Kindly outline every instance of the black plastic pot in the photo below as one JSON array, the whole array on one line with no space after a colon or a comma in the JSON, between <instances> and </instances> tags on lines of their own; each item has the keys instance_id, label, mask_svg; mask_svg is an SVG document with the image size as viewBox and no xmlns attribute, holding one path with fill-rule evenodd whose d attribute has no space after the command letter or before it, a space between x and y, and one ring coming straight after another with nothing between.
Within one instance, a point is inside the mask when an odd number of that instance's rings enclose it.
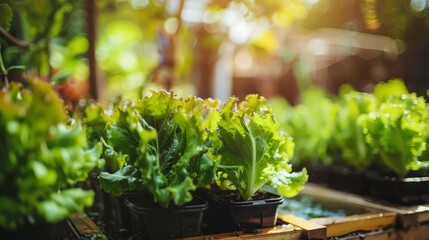
<instances>
[{"instance_id":1,"label":"black plastic pot","mask_svg":"<svg viewBox=\"0 0 429 240\"><path fill-rule=\"evenodd\" d=\"M37 220L39 221L33 224L27 222L20 226L16 229L12 230L0 228L0 238L3 239L23 240L36 239L42 239L51 240L64 239L68 237L66 232L67 226L66 221L61 221L57 223L48 223L42 220Z\"/></svg>"},{"instance_id":2,"label":"black plastic pot","mask_svg":"<svg viewBox=\"0 0 429 240\"><path fill-rule=\"evenodd\" d=\"M368 189L368 195L372 197L394 203L405 205L412 205L425 203L429 203L429 176L427 173L419 174L414 174L414 176L410 176L403 178L385 176L381 176L373 172L369 172L365 175L366 185Z\"/></svg>"},{"instance_id":3,"label":"black plastic pot","mask_svg":"<svg viewBox=\"0 0 429 240\"><path fill-rule=\"evenodd\" d=\"M330 178L328 184L329 187L337 190L344 191L357 194L366 194L367 188L366 190L364 178L365 179L363 174L355 170L348 166L342 165L336 165L330 166Z\"/></svg>"},{"instance_id":4,"label":"black plastic pot","mask_svg":"<svg viewBox=\"0 0 429 240\"><path fill-rule=\"evenodd\" d=\"M307 169L309 178L309 182L328 187L337 190L349 192L359 194L366 194L366 190L365 186L364 175L348 166L339 164L332 164L331 166L317 165L302 165Z\"/></svg>"},{"instance_id":5,"label":"black plastic pot","mask_svg":"<svg viewBox=\"0 0 429 240\"><path fill-rule=\"evenodd\" d=\"M299 171L304 167L307 169L309 178L308 181L316 184L328 186L330 183L332 178L331 175L331 171L330 167L322 165L303 164L294 171Z\"/></svg>"},{"instance_id":6,"label":"black plastic pot","mask_svg":"<svg viewBox=\"0 0 429 240\"><path fill-rule=\"evenodd\" d=\"M207 229L205 231L210 234L224 232L229 232L238 230L251 231L258 228L269 227L275 226L277 219L277 210L279 205L283 202L283 198L280 196L272 193L264 192L259 192L255 195L253 200L242 201L237 191L210 190L205 193L205 196L209 203L209 208L205 214L204 223Z\"/></svg>"},{"instance_id":7,"label":"black plastic pot","mask_svg":"<svg viewBox=\"0 0 429 240\"><path fill-rule=\"evenodd\" d=\"M128 209L126 205L125 204L125 199L129 197L137 195L137 193L133 192L129 193L126 193L120 196L115 196L110 194L111 214L111 220L113 224L117 227L121 228L130 229L132 228L131 217Z\"/></svg>"},{"instance_id":8,"label":"black plastic pot","mask_svg":"<svg viewBox=\"0 0 429 240\"><path fill-rule=\"evenodd\" d=\"M142 239L175 239L179 238L197 236L201 234L201 226L204 212L208 207L208 202L198 197L194 196L192 201L181 207L171 208L165 209L160 207L153 201L151 197L137 196L126 198L125 202L130 212L134 228L138 235Z\"/></svg>"},{"instance_id":9,"label":"black plastic pot","mask_svg":"<svg viewBox=\"0 0 429 240\"><path fill-rule=\"evenodd\" d=\"M128 209L125 203L125 199L132 196L137 196L144 195L144 192L127 192L120 196L116 196L105 192L104 206L103 221L104 224L103 229L104 233L114 239L127 239L136 233L135 232L132 223L131 217Z\"/></svg>"}]
</instances>

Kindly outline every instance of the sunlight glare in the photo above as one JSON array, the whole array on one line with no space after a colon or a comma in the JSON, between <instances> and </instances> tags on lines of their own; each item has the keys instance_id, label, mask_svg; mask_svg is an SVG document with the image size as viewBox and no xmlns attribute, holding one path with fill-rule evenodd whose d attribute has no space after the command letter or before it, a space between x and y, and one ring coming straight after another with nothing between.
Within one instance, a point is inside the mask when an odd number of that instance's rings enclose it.
<instances>
[{"instance_id":1,"label":"sunlight glare","mask_svg":"<svg viewBox=\"0 0 429 240\"><path fill-rule=\"evenodd\" d=\"M124 52L120 55L119 60L119 65L125 70L131 70L136 68L137 67L137 63L138 61L136 57L133 53L129 52Z\"/></svg>"},{"instance_id":2,"label":"sunlight glare","mask_svg":"<svg viewBox=\"0 0 429 240\"><path fill-rule=\"evenodd\" d=\"M314 55L324 55L328 53L329 49L329 47L326 41L322 39L318 38L316 38L311 40L310 40L307 45L308 49L309 52Z\"/></svg>"},{"instance_id":3,"label":"sunlight glare","mask_svg":"<svg viewBox=\"0 0 429 240\"><path fill-rule=\"evenodd\" d=\"M421 12L422 11L426 8L427 8L429 4L429 0L411 0L410 4L412 9L417 12Z\"/></svg>"},{"instance_id":4,"label":"sunlight glare","mask_svg":"<svg viewBox=\"0 0 429 240\"><path fill-rule=\"evenodd\" d=\"M164 27L165 31L169 34L173 34L177 31L179 23L177 18L175 17L171 17L164 21Z\"/></svg>"},{"instance_id":5,"label":"sunlight glare","mask_svg":"<svg viewBox=\"0 0 429 240\"><path fill-rule=\"evenodd\" d=\"M139 9L144 8L149 4L149 0L132 0L131 3L132 7L135 9Z\"/></svg>"},{"instance_id":6,"label":"sunlight glare","mask_svg":"<svg viewBox=\"0 0 429 240\"><path fill-rule=\"evenodd\" d=\"M242 49L238 51L238 52L235 56L234 61L236 66L239 71L249 71L253 64L253 58L251 54L248 50Z\"/></svg>"},{"instance_id":7,"label":"sunlight glare","mask_svg":"<svg viewBox=\"0 0 429 240\"><path fill-rule=\"evenodd\" d=\"M234 42L238 44L242 44L246 42L250 36L252 32L253 29L251 25L245 21L243 20L242 20L237 24L232 26L229 31L229 38Z\"/></svg>"}]
</instances>

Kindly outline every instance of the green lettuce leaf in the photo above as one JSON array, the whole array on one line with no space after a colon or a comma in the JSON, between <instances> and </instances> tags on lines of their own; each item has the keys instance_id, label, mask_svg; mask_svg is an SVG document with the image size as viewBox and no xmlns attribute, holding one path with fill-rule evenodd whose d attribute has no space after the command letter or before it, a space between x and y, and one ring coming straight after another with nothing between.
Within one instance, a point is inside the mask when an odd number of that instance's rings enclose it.
<instances>
[{"instance_id":1,"label":"green lettuce leaf","mask_svg":"<svg viewBox=\"0 0 429 240\"><path fill-rule=\"evenodd\" d=\"M374 159L374 152L372 146L366 142L363 129L358 123L360 116L374 111L377 109L378 105L376 97L372 94L360 92L352 90L342 95L336 103L338 107L337 116L334 126L334 130L335 134L332 135L332 141L330 144L330 151L335 157L338 163L344 163L358 171L362 172L370 166Z\"/></svg>"},{"instance_id":2,"label":"green lettuce leaf","mask_svg":"<svg viewBox=\"0 0 429 240\"><path fill-rule=\"evenodd\" d=\"M328 96L326 92L318 88L309 88L302 92L301 102L295 106L290 106L285 99L273 99L268 102L272 107L275 114L275 118L283 129L292 137L295 144L294 155L290 162L296 164L315 164L330 165L333 161L332 157L328 154L328 147L334 134L335 125L332 123L336 121L337 113L337 106L332 99Z\"/></svg>"},{"instance_id":3,"label":"green lettuce leaf","mask_svg":"<svg viewBox=\"0 0 429 240\"><path fill-rule=\"evenodd\" d=\"M8 4L4 3L0 3L0 16L2 16L0 19L0 27L7 31L9 30L12 21L13 15L13 14L12 10Z\"/></svg>"},{"instance_id":4,"label":"green lettuce leaf","mask_svg":"<svg viewBox=\"0 0 429 240\"><path fill-rule=\"evenodd\" d=\"M299 184L292 185L291 175L285 174L291 172L291 167L289 161L293 154L294 143L291 138L285 135L275 121L270 108L265 104L266 100L262 97L255 95L248 95L245 101L238 103L238 98L230 98L226 103L221 110L221 119L218 124L218 132L217 139L215 139L217 148L215 153L221 156L219 167L221 181L227 181L231 183L233 187L238 190L244 200L251 199L255 192L261 189L263 185L272 183L286 195L288 185L290 192L298 192L306 181L306 177L301 178ZM285 178L280 181L280 175ZM305 172L301 173L306 176Z\"/></svg>"},{"instance_id":5,"label":"green lettuce leaf","mask_svg":"<svg viewBox=\"0 0 429 240\"><path fill-rule=\"evenodd\" d=\"M201 99L190 97L182 101L174 97L173 93L169 93L164 91L153 92L151 96L143 99L140 112L142 118L146 120L151 130L155 130L157 134L156 140L146 145L145 153L150 153L143 159L140 165L143 173L147 178L147 184L148 188L154 195L155 200L163 207L167 207L172 200L175 205L180 205L193 199L190 192L194 190L199 186L207 185L211 183L214 177L214 165L210 162L208 158L203 157L208 150L209 146L208 135L205 128L210 125L208 123L213 115L207 114L204 103ZM201 170L205 172L198 172Z\"/></svg>"},{"instance_id":6,"label":"green lettuce leaf","mask_svg":"<svg viewBox=\"0 0 429 240\"><path fill-rule=\"evenodd\" d=\"M219 116L214 110L217 106L217 101L203 100L192 96L185 99L179 99L171 92L163 91L153 92L139 101L133 103L123 100L115 110L114 119L108 123L107 130L108 144L117 152L125 156L126 164L139 169L144 187L152 193L155 201L162 207L167 208L170 204L181 205L192 200L191 192L198 187L206 187L213 181L215 172L215 165L207 155L211 144L209 137L216 126ZM103 179L102 187L107 191L120 193L129 188L128 183L118 188L110 177ZM127 181L122 179L121 183Z\"/></svg>"},{"instance_id":7,"label":"green lettuce leaf","mask_svg":"<svg viewBox=\"0 0 429 240\"><path fill-rule=\"evenodd\" d=\"M37 204L36 207L38 214L49 222L56 222L61 220L69 216L73 213L81 211L86 207L89 207L93 204L94 194L92 191L87 191L82 189L76 188L72 188L55 193L51 193L47 199Z\"/></svg>"},{"instance_id":8,"label":"green lettuce leaf","mask_svg":"<svg viewBox=\"0 0 429 240\"><path fill-rule=\"evenodd\" d=\"M373 92L374 96L378 99L380 103L384 102L389 98L392 96L399 96L403 94L409 94L409 92L404 82L400 79L393 79L386 82L381 82L377 83L375 87Z\"/></svg>"},{"instance_id":9,"label":"green lettuce leaf","mask_svg":"<svg viewBox=\"0 0 429 240\"><path fill-rule=\"evenodd\" d=\"M66 111L63 104L48 83L35 80L30 80L25 90L21 85L13 83L7 92L0 91L0 156L0 166L0 227L9 228L16 228L28 218L38 219L43 218L49 222L56 221L66 217L72 212L79 211L91 204L93 195L91 192L82 190L68 190L87 178L90 170L103 164L103 160L99 158L102 150L101 144L97 144L88 149L85 133L80 123L65 124Z\"/></svg>"},{"instance_id":10,"label":"green lettuce leaf","mask_svg":"<svg viewBox=\"0 0 429 240\"><path fill-rule=\"evenodd\" d=\"M120 169L114 173L101 172L99 178L100 184L103 189L107 192L119 196L127 192L129 192L143 189L143 180L141 176L141 172L136 168L130 165L127 165Z\"/></svg>"},{"instance_id":11,"label":"green lettuce leaf","mask_svg":"<svg viewBox=\"0 0 429 240\"><path fill-rule=\"evenodd\" d=\"M397 96L392 96L382 103L377 111L362 115L358 123L363 127L366 139L378 152L378 168L383 172L390 172L400 177L405 177L410 170L415 170L428 165L418 161L427 148L426 143L428 135L427 129L428 119L428 109L425 101L423 97L418 97L413 93L411 94L405 94Z\"/></svg>"}]
</instances>

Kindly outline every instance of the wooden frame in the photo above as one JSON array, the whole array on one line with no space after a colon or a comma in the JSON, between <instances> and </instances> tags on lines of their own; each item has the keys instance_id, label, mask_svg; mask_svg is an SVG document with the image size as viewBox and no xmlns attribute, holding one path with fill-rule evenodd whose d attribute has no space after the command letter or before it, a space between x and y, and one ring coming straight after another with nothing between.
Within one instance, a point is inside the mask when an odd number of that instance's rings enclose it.
<instances>
[{"instance_id":1,"label":"wooden frame","mask_svg":"<svg viewBox=\"0 0 429 240\"><path fill-rule=\"evenodd\" d=\"M277 226L270 228L266 228L258 229L252 232L246 232L240 231L192 237L183 239L190 240L231 239L279 239L286 240L309 239L326 239L331 238L349 240L359 239L372 240L387 240L402 239L425 240L429 231L429 205L405 206L400 206L378 201L373 199L329 189L312 183L307 183L301 194L310 195L328 199L355 207L365 209L366 213L353 215L342 217L336 217L316 218L307 220L284 212L279 212ZM75 239L84 239L96 235L104 235L98 227L89 217L82 213L74 215L68 219L69 226Z\"/></svg>"},{"instance_id":2,"label":"wooden frame","mask_svg":"<svg viewBox=\"0 0 429 240\"><path fill-rule=\"evenodd\" d=\"M310 234L314 229L313 224L317 224L326 227L326 233L325 238L338 237L345 239L354 239L352 233L361 232L358 239L427 239L427 237L423 232L429 230L429 205L403 206L387 203L370 198L334 190L315 184L307 183L301 194L309 195L327 199L349 205L353 207L365 209L367 213L341 217L316 218L307 220L298 218L292 215L280 214L279 218L284 221L291 223L303 228L303 237L309 239L317 239L316 236L321 236L321 234L314 236Z\"/></svg>"}]
</instances>

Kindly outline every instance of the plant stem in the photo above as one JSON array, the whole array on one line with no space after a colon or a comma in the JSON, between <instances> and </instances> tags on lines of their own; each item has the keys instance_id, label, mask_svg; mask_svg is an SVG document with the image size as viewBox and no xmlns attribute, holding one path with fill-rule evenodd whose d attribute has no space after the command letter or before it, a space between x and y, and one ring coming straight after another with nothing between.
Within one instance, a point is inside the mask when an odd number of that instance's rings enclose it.
<instances>
[{"instance_id":1,"label":"plant stem","mask_svg":"<svg viewBox=\"0 0 429 240\"><path fill-rule=\"evenodd\" d=\"M6 90L9 86L9 84L7 75L7 71L4 65L1 52L1 43L0 45L0 84L5 85L3 86Z\"/></svg>"},{"instance_id":2,"label":"plant stem","mask_svg":"<svg viewBox=\"0 0 429 240\"><path fill-rule=\"evenodd\" d=\"M244 121L243 124L249 134L249 139L250 137L252 151L250 171L248 176L247 187L243 196L245 200L249 200L252 197L253 193L254 186L256 174L256 143L253 135L250 129L247 124Z\"/></svg>"},{"instance_id":3,"label":"plant stem","mask_svg":"<svg viewBox=\"0 0 429 240\"><path fill-rule=\"evenodd\" d=\"M31 43L30 41L26 41L18 39L13 36L6 31L1 27L0 28L0 37L2 37L8 42L13 45L23 48L27 48L29 47Z\"/></svg>"}]
</instances>

